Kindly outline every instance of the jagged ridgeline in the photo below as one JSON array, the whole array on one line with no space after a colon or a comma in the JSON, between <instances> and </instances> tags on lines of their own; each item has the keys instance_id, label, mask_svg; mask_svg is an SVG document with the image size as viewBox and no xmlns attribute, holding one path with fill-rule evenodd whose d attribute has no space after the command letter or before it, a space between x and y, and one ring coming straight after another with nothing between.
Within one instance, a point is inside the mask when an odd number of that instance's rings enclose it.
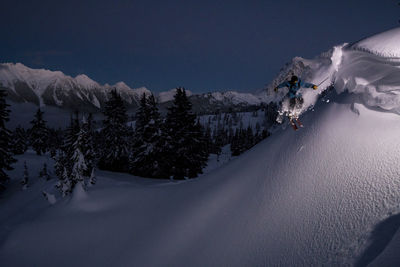
<instances>
[{"instance_id":1,"label":"jagged ridgeline","mask_svg":"<svg viewBox=\"0 0 400 267\"><path fill-rule=\"evenodd\" d=\"M121 97L128 110L136 110L140 104L140 98L143 93L148 95L152 92L145 87L135 88L131 88L123 82L119 82L113 85L106 84L102 85L83 74L73 77L66 75L60 71L54 71L43 69L32 69L20 63L4 63L0 65L0 88L4 89L8 94L8 99L14 102L27 102L42 106L52 106L64 108L72 110L96 112L100 111L109 99L110 92L115 89ZM221 111L227 111L231 110L240 111L248 110L257 106L266 101L262 95L235 92L233 91L196 94L187 91L188 96L193 104L193 111L197 113L209 114ZM160 105L161 112L165 112L172 103L176 90L172 90L155 94L156 100Z\"/></svg>"}]
</instances>

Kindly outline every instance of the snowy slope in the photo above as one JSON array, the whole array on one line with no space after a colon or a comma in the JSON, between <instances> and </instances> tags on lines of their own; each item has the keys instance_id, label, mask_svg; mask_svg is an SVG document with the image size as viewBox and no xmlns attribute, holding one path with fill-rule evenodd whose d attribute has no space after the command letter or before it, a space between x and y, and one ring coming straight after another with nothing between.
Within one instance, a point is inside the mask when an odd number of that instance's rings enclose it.
<instances>
[{"instance_id":1,"label":"snowy slope","mask_svg":"<svg viewBox=\"0 0 400 267\"><path fill-rule=\"evenodd\" d=\"M289 129L273 136L244 155L218 170L196 180L183 183L141 184L122 175L103 173L99 176L100 184L89 190L87 199L72 204L68 200L60 201L28 222L12 227L0 249L0 260L11 266L28 266L32 264L42 266L108 266L204 266L349 265L355 263L366 245L369 234L376 224L397 208L400 202L400 167L398 163L400 159L400 119L398 115L369 110L361 105L356 105L359 115L353 111L350 104L338 104L346 99L340 99L335 103L324 103L316 107L316 112L305 114L304 123L308 126L298 133ZM18 195L5 201L0 210L1 225L11 214L3 208L16 205ZM35 203L21 208L19 212L24 213Z\"/></svg>"}]
</instances>

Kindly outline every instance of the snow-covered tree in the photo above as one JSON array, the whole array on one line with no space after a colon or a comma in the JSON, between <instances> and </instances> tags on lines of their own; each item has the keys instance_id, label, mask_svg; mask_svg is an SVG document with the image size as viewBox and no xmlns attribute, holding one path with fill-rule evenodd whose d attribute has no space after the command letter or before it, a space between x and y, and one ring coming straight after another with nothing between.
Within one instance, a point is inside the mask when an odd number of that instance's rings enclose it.
<instances>
[{"instance_id":1,"label":"snow-covered tree","mask_svg":"<svg viewBox=\"0 0 400 267\"><path fill-rule=\"evenodd\" d=\"M61 149L61 148L63 144L63 131L60 129L51 129L50 127L49 132L48 145L51 157L54 158L55 158L57 154L57 150Z\"/></svg>"},{"instance_id":2,"label":"snow-covered tree","mask_svg":"<svg viewBox=\"0 0 400 267\"><path fill-rule=\"evenodd\" d=\"M84 184L84 177L85 179L84 173L87 169L87 165L86 160L78 144L77 143L76 147L72 160L74 162L70 179L71 183L71 188L73 189L77 183L80 183Z\"/></svg>"},{"instance_id":3,"label":"snow-covered tree","mask_svg":"<svg viewBox=\"0 0 400 267\"><path fill-rule=\"evenodd\" d=\"M73 163L71 159L74 153L74 149L73 146L76 141L80 128L78 115L76 112L75 117L71 116L70 120L70 124L65 131L64 135L64 139L61 147L56 154L55 159L55 164L54 168L57 176L60 180L63 180L64 172L66 172L66 176L70 176L72 172Z\"/></svg>"},{"instance_id":4,"label":"snow-covered tree","mask_svg":"<svg viewBox=\"0 0 400 267\"><path fill-rule=\"evenodd\" d=\"M27 165L25 160L24 164L24 168L23 177L20 183L21 183L22 187L22 190L26 190L28 188L29 176Z\"/></svg>"},{"instance_id":5,"label":"snow-covered tree","mask_svg":"<svg viewBox=\"0 0 400 267\"><path fill-rule=\"evenodd\" d=\"M55 175L60 179L61 179L64 171L65 168L66 170L65 163L65 158L64 151L60 150L57 150L57 152L54 158L55 161L54 166Z\"/></svg>"},{"instance_id":6,"label":"snow-covered tree","mask_svg":"<svg viewBox=\"0 0 400 267\"><path fill-rule=\"evenodd\" d=\"M96 164L97 152L95 146L95 139L93 125L93 121L92 114L89 114L87 119L83 116L82 124L80 132L81 138L80 143L81 141L81 151L84 155L87 166L87 167L84 171L84 175L87 176L91 175L91 172L94 168Z\"/></svg>"},{"instance_id":7,"label":"snow-covered tree","mask_svg":"<svg viewBox=\"0 0 400 267\"><path fill-rule=\"evenodd\" d=\"M177 88L173 104L168 110L165 127L167 139L166 147L168 156L165 159L168 164L167 164L169 176L172 176L176 179L192 178L198 175L206 165L208 154L207 147L204 140L200 123L196 123L196 115L191 112L192 105L188 99L184 88Z\"/></svg>"},{"instance_id":8,"label":"snow-covered tree","mask_svg":"<svg viewBox=\"0 0 400 267\"><path fill-rule=\"evenodd\" d=\"M58 171L63 166L63 173L61 174L60 181L58 186L63 194L64 195L68 195L73 191L75 186L80 182L84 187L85 183L85 178L88 176L84 174L86 174L88 169L88 164L84 154L82 151L84 150L87 144L87 139L86 127L82 127L77 135L76 140L72 146L71 150L73 153L70 159L69 159L72 166L70 171L68 171L67 167L61 163L57 167Z\"/></svg>"},{"instance_id":9,"label":"snow-covered tree","mask_svg":"<svg viewBox=\"0 0 400 267\"><path fill-rule=\"evenodd\" d=\"M232 140L231 145L231 150L232 156L237 156L244 152L245 150L245 135L244 130L240 128L241 129L236 129L235 134Z\"/></svg>"},{"instance_id":10,"label":"snow-covered tree","mask_svg":"<svg viewBox=\"0 0 400 267\"><path fill-rule=\"evenodd\" d=\"M72 193L72 188L70 178L67 172L67 170L65 167L62 172L61 176L59 176L59 181L56 186L60 191L61 192L63 197Z\"/></svg>"},{"instance_id":11,"label":"snow-covered tree","mask_svg":"<svg viewBox=\"0 0 400 267\"><path fill-rule=\"evenodd\" d=\"M56 197L52 194L49 193L45 191L42 191L42 193L46 200L52 205L56 203Z\"/></svg>"},{"instance_id":12,"label":"snow-covered tree","mask_svg":"<svg viewBox=\"0 0 400 267\"><path fill-rule=\"evenodd\" d=\"M17 155L22 154L24 154L26 151L28 146L27 141L27 134L25 130L25 129L20 126L17 126L12 135L12 152Z\"/></svg>"},{"instance_id":13,"label":"snow-covered tree","mask_svg":"<svg viewBox=\"0 0 400 267\"><path fill-rule=\"evenodd\" d=\"M279 107L278 106L276 103L272 102L266 106L264 116L264 120L263 124L267 129L277 124L277 122L276 120L279 113L278 112Z\"/></svg>"},{"instance_id":14,"label":"snow-covered tree","mask_svg":"<svg viewBox=\"0 0 400 267\"><path fill-rule=\"evenodd\" d=\"M127 171L129 168L128 158L129 160L129 138L130 132L127 123L128 118L124 104L120 96L115 89L111 91L110 99L106 102L104 112L105 118L103 121L103 128L100 133L102 139L101 148L99 151L99 168L115 171Z\"/></svg>"},{"instance_id":15,"label":"snow-covered tree","mask_svg":"<svg viewBox=\"0 0 400 267\"><path fill-rule=\"evenodd\" d=\"M47 182L48 179L49 181L51 177L50 176L47 169L47 164L45 163L44 162L42 170L40 171L39 176L40 178L44 178Z\"/></svg>"},{"instance_id":16,"label":"snow-covered tree","mask_svg":"<svg viewBox=\"0 0 400 267\"><path fill-rule=\"evenodd\" d=\"M39 156L40 155L44 153L48 150L47 140L48 142L48 130L46 126L46 122L43 118L44 111L43 113L39 108L34 116L34 119L30 122L32 125L32 127L29 131L30 139L30 143L32 147L36 152Z\"/></svg>"},{"instance_id":17,"label":"snow-covered tree","mask_svg":"<svg viewBox=\"0 0 400 267\"><path fill-rule=\"evenodd\" d=\"M12 146L11 137L11 132L6 127L6 122L9 121L9 116L10 110L8 110L8 105L5 100L6 94L5 90L0 90L0 190L5 188L6 183L9 179L8 175L5 172L5 170L11 170L14 168L10 165L16 161L13 157L12 149L11 144Z\"/></svg>"},{"instance_id":18,"label":"snow-covered tree","mask_svg":"<svg viewBox=\"0 0 400 267\"><path fill-rule=\"evenodd\" d=\"M89 185L95 185L97 181L95 173L95 169L93 166L89 180Z\"/></svg>"},{"instance_id":19,"label":"snow-covered tree","mask_svg":"<svg viewBox=\"0 0 400 267\"><path fill-rule=\"evenodd\" d=\"M161 129L162 125L160 114L157 107L155 99L153 95L147 97L144 93L140 102L140 107L136 115L136 126L132 151L130 158L130 172L136 175L146 177L162 177L162 172L163 150L164 140Z\"/></svg>"}]
</instances>

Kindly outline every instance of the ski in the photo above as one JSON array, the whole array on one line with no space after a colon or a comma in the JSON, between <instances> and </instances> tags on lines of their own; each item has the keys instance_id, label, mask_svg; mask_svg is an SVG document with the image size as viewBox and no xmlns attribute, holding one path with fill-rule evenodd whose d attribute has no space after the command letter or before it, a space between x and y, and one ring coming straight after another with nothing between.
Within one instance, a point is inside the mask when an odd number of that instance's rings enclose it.
<instances>
[{"instance_id":1,"label":"ski","mask_svg":"<svg viewBox=\"0 0 400 267\"><path fill-rule=\"evenodd\" d=\"M297 125L294 123L293 119L290 119L290 123L292 127L296 132L298 129Z\"/></svg>"},{"instance_id":2,"label":"ski","mask_svg":"<svg viewBox=\"0 0 400 267\"><path fill-rule=\"evenodd\" d=\"M296 117L296 122L299 127L303 128L304 127L300 120L297 118Z\"/></svg>"}]
</instances>

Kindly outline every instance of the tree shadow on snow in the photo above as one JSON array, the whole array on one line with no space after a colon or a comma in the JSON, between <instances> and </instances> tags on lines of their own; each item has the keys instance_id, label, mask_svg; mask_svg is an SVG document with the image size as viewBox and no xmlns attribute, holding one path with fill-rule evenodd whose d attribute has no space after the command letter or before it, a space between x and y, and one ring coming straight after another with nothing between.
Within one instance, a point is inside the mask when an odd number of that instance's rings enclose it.
<instances>
[{"instance_id":1,"label":"tree shadow on snow","mask_svg":"<svg viewBox=\"0 0 400 267\"><path fill-rule=\"evenodd\" d=\"M392 239L395 234L400 227L400 214L396 214L386 219L377 225L371 234L370 240L370 244L358 259L355 264L356 267L366 266L374 260L379 254L383 252L383 251Z\"/></svg>"}]
</instances>

